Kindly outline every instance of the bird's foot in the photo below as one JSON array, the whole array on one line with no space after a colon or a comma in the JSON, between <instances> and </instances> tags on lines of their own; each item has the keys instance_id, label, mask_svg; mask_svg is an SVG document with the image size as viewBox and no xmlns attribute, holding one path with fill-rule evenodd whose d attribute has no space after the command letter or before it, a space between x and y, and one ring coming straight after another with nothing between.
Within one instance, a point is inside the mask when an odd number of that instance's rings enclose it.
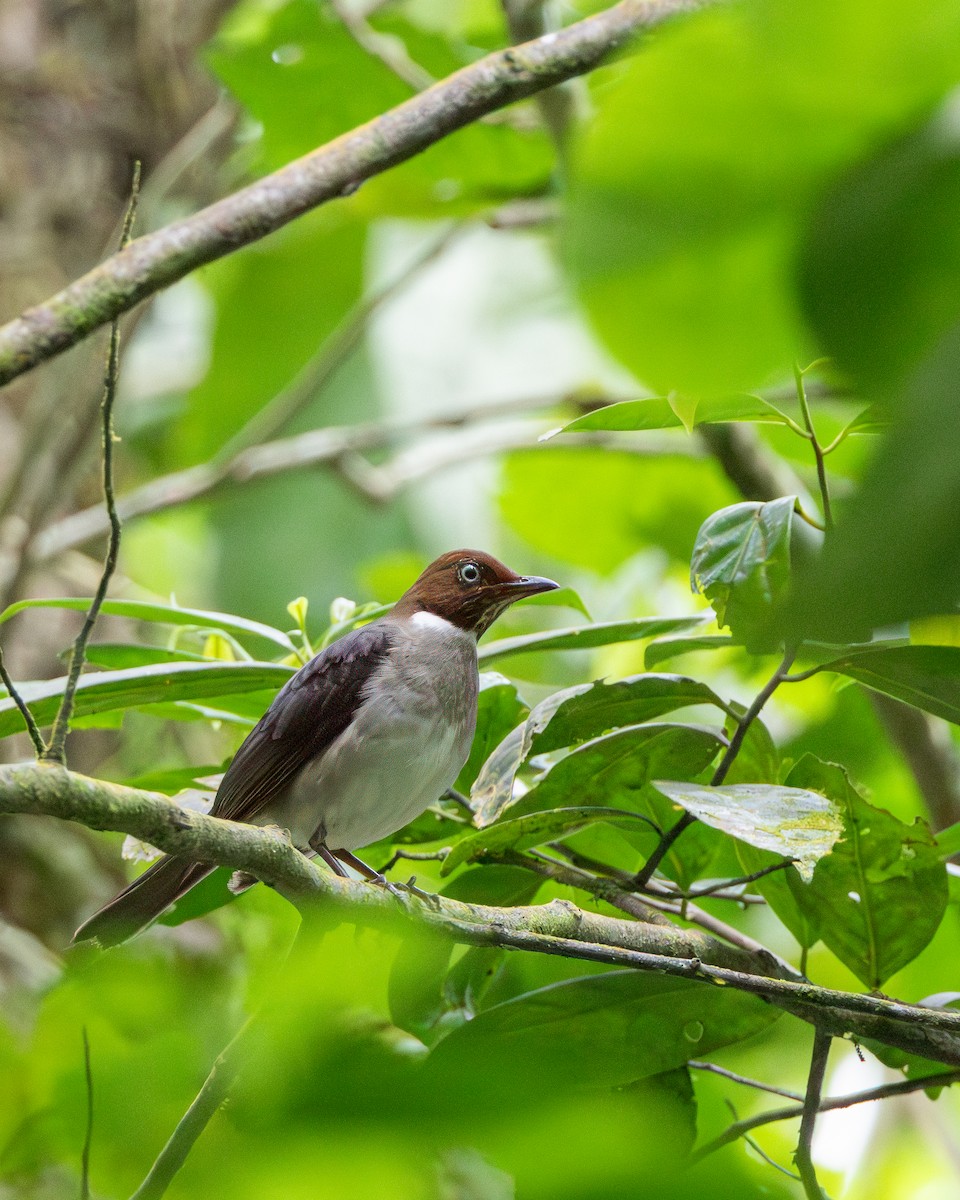
<instances>
[{"instance_id":1,"label":"bird's foot","mask_svg":"<svg viewBox=\"0 0 960 1200\"><path fill-rule=\"evenodd\" d=\"M416 884L416 876L412 875L407 882L397 885L407 893L412 895L436 909L439 910L440 906L440 899L437 894L427 892L420 888Z\"/></svg>"},{"instance_id":2,"label":"bird's foot","mask_svg":"<svg viewBox=\"0 0 960 1200\"><path fill-rule=\"evenodd\" d=\"M407 901L407 896L402 886L389 880L383 874L377 873L368 877L367 882L384 889L405 908Z\"/></svg>"}]
</instances>

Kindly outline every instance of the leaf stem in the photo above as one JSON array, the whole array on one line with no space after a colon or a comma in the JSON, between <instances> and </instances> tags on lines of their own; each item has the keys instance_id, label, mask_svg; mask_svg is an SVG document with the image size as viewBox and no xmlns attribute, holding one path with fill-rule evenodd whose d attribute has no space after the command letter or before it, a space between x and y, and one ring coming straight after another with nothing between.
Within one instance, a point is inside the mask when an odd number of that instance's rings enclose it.
<instances>
[{"instance_id":1,"label":"leaf stem","mask_svg":"<svg viewBox=\"0 0 960 1200\"><path fill-rule=\"evenodd\" d=\"M833 523L829 490L823 451L816 435L804 382L804 370L795 364L794 373L798 402L814 453L825 525L827 529L832 528Z\"/></svg>"},{"instance_id":2,"label":"leaf stem","mask_svg":"<svg viewBox=\"0 0 960 1200\"><path fill-rule=\"evenodd\" d=\"M252 1022L250 1017L218 1056L197 1095L176 1127L142 1183L132 1195L130 1200L160 1200L185 1161L197 1140L223 1102L241 1064L237 1047Z\"/></svg>"},{"instance_id":3,"label":"leaf stem","mask_svg":"<svg viewBox=\"0 0 960 1200\"><path fill-rule=\"evenodd\" d=\"M89 1171L94 1122L94 1107L93 1084L90 1048L87 1029L85 1025L82 1030L82 1034L87 1112L87 1121L81 1159L81 1179L80 1200L90 1200Z\"/></svg>"},{"instance_id":4,"label":"leaf stem","mask_svg":"<svg viewBox=\"0 0 960 1200\"><path fill-rule=\"evenodd\" d=\"M111 324L101 412L102 424L102 485L110 526L108 545L100 581L72 650L66 685L54 722L48 746L39 756L42 760L65 764L65 740L73 712L78 681L85 662L86 649L117 563L122 529L115 501L113 473L113 457L115 437L113 426L113 411L116 395L119 360L119 320L115 317ZM136 214L140 187L140 162L136 161L134 166L131 190L120 239L121 250L129 243Z\"/></svg>"},{"instance_id":5,"label":"leaf stem","mask_svg":"<svg viewBox=\"0 0 960 1200\"><path fill-rule=\"evenodd\" d=\"M720 786L738 755L750 726L757 717L767 701L782 681L797 654L798 647L788 647L778 667L741 718L726 750L710 781L710 786ZM634 886L639 890L645 888L655 871L681 834L698 819L687 811L681 817L664 835L634 879Z\"/></svg>"}]
</instances>

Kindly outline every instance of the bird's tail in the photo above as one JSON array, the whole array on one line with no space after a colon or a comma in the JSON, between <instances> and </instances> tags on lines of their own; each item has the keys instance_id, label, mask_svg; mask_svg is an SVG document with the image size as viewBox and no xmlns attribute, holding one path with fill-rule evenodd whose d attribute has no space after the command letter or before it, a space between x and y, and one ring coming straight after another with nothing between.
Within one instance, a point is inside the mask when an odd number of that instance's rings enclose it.
<instances>
[{"instance_id":1,"label":"bird's tail","mask_svg":"<svg viewBox=\"0 0 960 1200\"><path fill-rule=\"evenodd\" d=\"M214 866L196 862L181 856L164 856L86 921L74 934L73 943L94 939L104 948L115 945L127 939L157 918L174 902L214 870Z\"/></svg>"}]
</instances>

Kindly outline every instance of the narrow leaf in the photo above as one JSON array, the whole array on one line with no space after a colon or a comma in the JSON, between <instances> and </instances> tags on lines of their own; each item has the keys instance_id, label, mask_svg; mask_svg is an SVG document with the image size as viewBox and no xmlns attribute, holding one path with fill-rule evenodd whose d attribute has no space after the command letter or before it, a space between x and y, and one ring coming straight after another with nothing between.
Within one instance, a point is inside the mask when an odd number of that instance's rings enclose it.
<instances>
[{"instance_id":1,"label":"narrow leaf","mask_svg":"<svg viewBox=\"0 0 960 1200\"><path fill-rule=\"evenodd\" d=\"M502 639L480 646L478 653L480 663L487 664L511 655L543 650L586 650L613 644L643 639L694 628L702 624L705 618L699 616L674 618L640 618L623 621L606 622L539 632Z\"/></svg>"}]
</instances>

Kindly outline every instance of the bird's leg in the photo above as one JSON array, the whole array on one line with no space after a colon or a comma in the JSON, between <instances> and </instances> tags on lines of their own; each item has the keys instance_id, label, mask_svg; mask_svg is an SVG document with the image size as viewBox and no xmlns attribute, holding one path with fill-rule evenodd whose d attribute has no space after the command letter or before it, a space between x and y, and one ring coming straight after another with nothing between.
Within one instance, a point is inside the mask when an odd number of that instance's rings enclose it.
<instances>
[{"instance_id":1,"label":"bird's leg","mask_svg":"<svg viewBox=\"0 0 960 1200\"><path fill-rule=\"evenodd\" d=\"M318 854L337 876L347 879L347 874L336 857L328 848L325 841L325 832L321 826L309 840L309 847Z\"/></svg>"},{"instance_id":2,"label":"bird's leg","mask_svg":"<svg viewBox=\"0 0 960 1200\"><path fill-rule=\"evenodd\" d=\"M404 901L405 897L401 889L403 885L398 885L390 881L381 873L372 868L351 852L343 849L337 849L334 854L342 862L353 868L368 881L383 887L392 895L399 900Z\"/></svg>"},{"instance_id":3,"label":"bird's leg","mask_svg":"<svg viewBox=\"0 0 960 1200\"><path fill-rule=\"evenodd\" d=\"M429 904L437 910L441 909L440 899L437 894L427 892L420 888L416 884L416 876L413 874L405 884L398 885L411 894L416 896L423 901Z\"/></svg>"}]
</instances>

